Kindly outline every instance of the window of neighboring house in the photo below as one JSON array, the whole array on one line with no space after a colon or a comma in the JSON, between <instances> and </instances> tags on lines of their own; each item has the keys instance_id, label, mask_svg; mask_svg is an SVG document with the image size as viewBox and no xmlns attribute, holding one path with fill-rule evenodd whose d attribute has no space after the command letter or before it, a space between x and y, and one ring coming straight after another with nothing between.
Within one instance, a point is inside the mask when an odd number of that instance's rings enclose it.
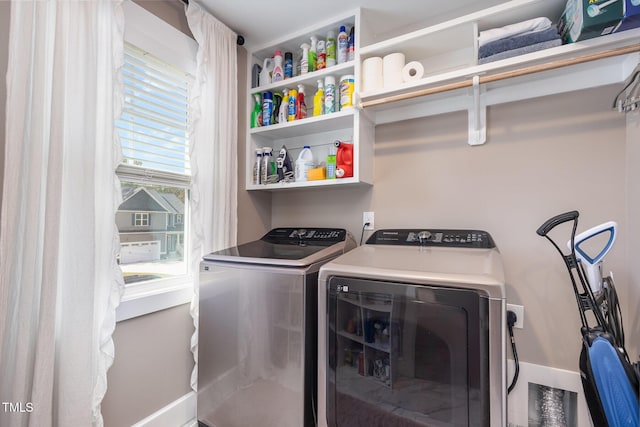
<instances>
[{"instance_id":1,"label":"window of neighboring house","mask_svg":"<svg viewBox=\"0 0 640 427\"><path fill-rule=\"evenodd\" d=\"M147 213L135 213L134 216L134 226L149 226L149 214Z\"/></svg>"},{"instance_id":2,"label":"window of neighboring house","mask_svg":"<svg viewBox=\"0 0 640 427\"><path fill-rule=\"evenodd\" d=\"M186 280L188 273L188 257L183 245L178 245L178 241L188 242L188 221L178 227L172 220L177 215L187 217L190 181L189 134L188 98L193 76L130 44L125 44L125 63L122 71L124 86L124 103L120 119L116 123L124 158L117 171L121 181L123 201L116 215L116 220L121 242L120 263L126 285L155 284L161 285L168 279ZM132 211L134 227L129 227Z\"/></svg>"}]
</instances>

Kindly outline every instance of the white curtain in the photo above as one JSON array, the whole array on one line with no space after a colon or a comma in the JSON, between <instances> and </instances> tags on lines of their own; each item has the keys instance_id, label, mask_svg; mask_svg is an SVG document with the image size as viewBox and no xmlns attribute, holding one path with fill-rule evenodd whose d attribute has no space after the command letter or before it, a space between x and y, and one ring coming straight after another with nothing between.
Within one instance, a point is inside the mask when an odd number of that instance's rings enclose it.
<instances>
[{"instance_id":1,"label":"white curtain","mask_svg":"<svg viewBox=\"0 0 640 427\"><path fill-rule=\"evenodd\" d=\"M192 197L191 201L192 235L192 269L195 273L194 298L191 305L191 312L196 330L190 343L196 365L192 373L191 386L197 391L198 295L198 278L199 262L204 254L236 244L237 228L237 59L236 34L201 7L195 1L191 0L186 11L189 26L198 44L196 81L191 95L191 108L192 128L190 133L192 144Z\"/></svg>"},{"instance_id":2,"label":"white curtain","mask_svg":"<svg viewBox=\"0 0 640 427\"><path fill-rule=\"evenodd\" d=\"M123 17L120 2L111 0L79 1L23 1L12 1L11 10L7 88L5 169L0 229L0 401L9 403L0 408L0 426L71 427L101 425L100 403L106 391L106 372L113 359L112 332L115 326L115 309L121 299L122 279L116 260L119 244L114 218L121 196L114 174L120 150L114 132L114 121L120 110L118 70L123 58Z\"/></svg>"}]
</instances>

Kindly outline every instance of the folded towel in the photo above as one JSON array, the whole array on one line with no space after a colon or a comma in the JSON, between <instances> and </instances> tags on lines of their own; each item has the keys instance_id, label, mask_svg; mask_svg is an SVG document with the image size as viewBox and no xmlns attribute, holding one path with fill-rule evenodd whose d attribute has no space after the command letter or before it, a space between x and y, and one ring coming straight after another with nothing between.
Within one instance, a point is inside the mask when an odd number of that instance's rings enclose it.
<instances>
[{"instance_id":1,"label":"folded towel","mask_svg":"<svg viewBox=\"0 0 640 427\"><path fill-rule=\"evenodd\" d=\"M550 48L562 45L562 39L555 39L527 46L502 52L483 58L479 59L479 64L483 64L495 61L509 58Z\"/></svg>"},{"instance_id":2,"label":"folded towel","mask_svg":"<svg viewBox=\"0 0 640 427\"><path fill-rule=\"evenodd\" d=\"M520 34L523 34L529 32L543 30L551 27L551 21L545 17L539 17L498 28L488 29L490 30L481 31L479 35L479 46L481 46L492 41L510 37Z\"/></svg>"},{"instance_id":3,"label":"folded towel","mask_svg":"<svg viewBox=\"0 0 640 427\"><path fill-rule=\"evenodd\" d=\"M483 58L502 52L520 48L522 47L560 38L556 27L553 26L548 29L530 32L503 39L495 40L484 45L479 48L479 58Z\"/></svg>"}]
</instances>

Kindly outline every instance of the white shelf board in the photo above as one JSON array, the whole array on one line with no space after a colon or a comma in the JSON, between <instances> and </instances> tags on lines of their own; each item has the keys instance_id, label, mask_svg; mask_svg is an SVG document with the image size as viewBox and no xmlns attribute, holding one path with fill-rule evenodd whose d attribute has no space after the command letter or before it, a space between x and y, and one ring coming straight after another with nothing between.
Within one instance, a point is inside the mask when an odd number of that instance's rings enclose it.
<instances>
[{"instance_id":1,"label":"white shelf board","mask_svg":"<svg viewBox=\"0 0 640 427\"><path fill-rule=\"evenodd\" d=\"M288 138L294 136L303 136L335 130L353 127L355 108L347 108L334 113L319 116L309 117L299 120L267 126L259 127L250 129L249 133L254 136L257 135L273 140Z\"/></svg>"},{"instance_id":2,"label":"white shelf board","mask_svg":"<svg viewBox=\"0 0 640 427\"><path fill-rule=\"evenodd\" d=\"M298 182L282 182L271 184L258 184L260 185L252 184L247 184L246 189L250 191L254 190L269 191L294 190L297 189L305 189L317 187L353 186L358 185L370 185L370 183L363 182L355 178L343 178L341 179L332 179Z\"/></svg>"}]
</instances>

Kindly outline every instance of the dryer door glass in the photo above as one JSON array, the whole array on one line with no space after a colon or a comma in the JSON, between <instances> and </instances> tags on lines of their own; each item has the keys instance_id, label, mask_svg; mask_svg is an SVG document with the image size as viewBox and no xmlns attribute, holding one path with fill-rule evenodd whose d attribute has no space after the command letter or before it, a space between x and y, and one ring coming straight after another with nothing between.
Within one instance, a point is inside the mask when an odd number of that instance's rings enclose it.
<instances>
[{"instance_id":1,"label":"dryer door glass","mask_svg":"<svg viewBox=\"0 0 640 427\"><path fill-rule=\"evenodd\" d=\"M474 290L414 285L348 278L332 277L329 282L328 292L327 417L330 426L349 427L399 426L410 427L426 426L479 427L489 426L489 361L488 300L482 293Z\"/></svg>"}]
</instances>

